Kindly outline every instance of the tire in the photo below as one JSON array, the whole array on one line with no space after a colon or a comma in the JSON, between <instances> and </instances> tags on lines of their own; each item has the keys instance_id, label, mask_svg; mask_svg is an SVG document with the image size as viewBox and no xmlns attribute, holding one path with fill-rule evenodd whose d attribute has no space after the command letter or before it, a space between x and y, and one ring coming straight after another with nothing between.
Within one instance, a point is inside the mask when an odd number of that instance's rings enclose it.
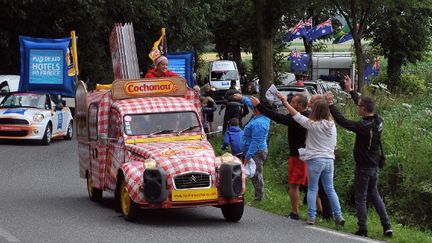
<instances>
[{"instance_id":1,"label":"tire","mask_svg":"<svg viewBox=\"0 0 432 243\"><path fill-rule=\"evenodd\" d=\"M92 179L90 174L88 172L87 174L87 188L89 199L92 201L97 202L101 201L102 197L102 190L92 187Z\"/></svg>"},{"instance_id":2,"label":"tire","mask_svg":"<svg viewBox=\"0 0 432 243\"><path fill-rule=\"evenodd\" d=\"M240 203L229 204L223 205L221 207L222 213L225 219L229 222L238 222L242 217L244 210L244 201L243 201Z\"/></svg>"},{"instance_id":3,"label":"tire","mask_svg":"<svg viewBox=\"0 0 432 243\"><path fill-rule=\"evenodd\" d=\"M127 189L127 184L123 179L121 183L120 184L120 196L119 198L120 202L121 212L124 218L127 220L132 222L137 220L139 216L140 210L140 206L131 199L129 193Z\"/></svg>"},{"instance_id":4,"label":"tire","mask_svg":"<svg viewBox=\"0 0 432 243\"><path fill-rule=\"evenodd\" d=\"M71 140L73 137L73 122L71 121L68 126L66 133L66 135L64 137L65 140Z\"/></svg>"},{"instance_id":5,"label":"tire","mask_svg":"<svg viewBox=\"0 0 432 243\"><path fill-rule=\"evenodd\" d=\"M49 122L45 130L44 135L41 141L41 144L44 145L50 145L52 137L52 130L51 125Z\"/></svg>"}]
</instances>

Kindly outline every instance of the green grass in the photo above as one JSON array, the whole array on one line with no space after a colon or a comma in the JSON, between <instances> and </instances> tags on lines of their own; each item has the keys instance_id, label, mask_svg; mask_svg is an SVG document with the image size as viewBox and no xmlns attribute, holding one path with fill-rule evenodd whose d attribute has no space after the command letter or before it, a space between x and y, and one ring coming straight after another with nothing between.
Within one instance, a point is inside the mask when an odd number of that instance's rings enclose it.
<instances>
[{"instance_id":1,"label":"green grass","mask_svg":"<svg viewBox=\"0 0 432 243\"><path fill-rule=\"evenodd\" d=\"M254 190L251 181L247 179L245 198L247 203L251 206L257 208L276 214L286 216L290 211L290 202L288 194L288 188L287 184L281 182L280 175L287 174L278 170L286 170L286 158L276 156L278 160L282 160L279 164L284 162L284 166L275 166L275 156L271 153L276 149L272 147L273 141L269 148L269 157L264 167L265 193L265 199L261 202L253 202ZM368 211L368 217L369 237L374 239L392 242L432 242L432 233L429 231L423 231L415 227L407 227L397 223L395 218L391 217L392 226L394 231L394 237L389 239L383 236L382 227L378 216L373 208ZM341 204L346 222L345 226L339 230L348 233L354 233L357 229L357 219L354 212L350 212L347 205ZM213 137L211 141L217 155L220 155L224 152L220 149L223 139L221 135ZM334 221L323 221L318 218L317 225L332 229L336 229ZM307 205L300 205L301 219L305 222L307 215ZM286 129L284 134L279 134L273 130L270 135L275 137L280 136L283 140L283 135L285 135L284 139L286 139ZM350 153L353 151L341 151ZM342 198L344 196L339 193Z\"/></svg>"}]
</instances>

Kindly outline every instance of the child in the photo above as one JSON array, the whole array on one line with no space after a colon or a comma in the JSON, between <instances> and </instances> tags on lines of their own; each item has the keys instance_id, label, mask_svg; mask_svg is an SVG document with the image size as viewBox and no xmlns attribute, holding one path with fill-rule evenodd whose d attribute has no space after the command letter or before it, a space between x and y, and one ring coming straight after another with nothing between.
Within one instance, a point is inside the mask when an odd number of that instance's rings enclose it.
<instances>
[{"instance_id":1,"label":"child","mask_svg":"<svg viewBox=\"0 0 432 243\"><path fill-rule=\"evenodd\" d=\"M231 149L232 154L236 156L242 160L243 158L243 152L241 148L240 141L241 137L243 136L243 132L241 128L239 126L239 120L236 118L231 118L228 123L229 127L228 126L227 130L224 135L224 142L221 149L225 150L228 145L232 148Z\"/></svg>"}]
</instances>

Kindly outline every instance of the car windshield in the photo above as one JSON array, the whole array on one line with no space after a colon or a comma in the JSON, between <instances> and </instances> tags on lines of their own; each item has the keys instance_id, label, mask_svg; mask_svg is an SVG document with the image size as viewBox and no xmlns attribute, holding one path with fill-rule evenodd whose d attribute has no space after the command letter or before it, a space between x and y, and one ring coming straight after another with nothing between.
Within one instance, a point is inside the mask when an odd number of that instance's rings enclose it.
<instances>
[{"instance_id":1,"label":"car windshield","mask_svg":"<svg viewBox=\"0 0 432 243\"><path fill-rule=\"evenodd\" d=\"M226 71L212 71L211 74L211 79L212 81L219 80L237 80L238 78L238 72L234 70L230 70Z\"/></svg>"},{"instance_id":2,"label":"car windshield","mask_svg":"<svg viewBox=\"0 0 432 243\"><path fill-rule=\"evenodd\" d=\"M201 126L199 122L198 117L196 113L191 111L184 111L186 112L154 113L144 114L128 115L124 116L125 132L126 134L131 136L138 135L147 135L151 136L155 135L166 134L180 135L181 133L192 132L197 132L201 131Z\"/></svg>"},{"instance_id":3,"label":"car windshield","mask_svg":"<svg viewBox=\"0 0 432 243\"><path fill-rule=\"evenodd\" d=\"M4 98L1 104L0 103L0 107L30 107L44 109L46 101L46 97L45 95L29 93L13 93Z\"/></svg>"}]
</instances>

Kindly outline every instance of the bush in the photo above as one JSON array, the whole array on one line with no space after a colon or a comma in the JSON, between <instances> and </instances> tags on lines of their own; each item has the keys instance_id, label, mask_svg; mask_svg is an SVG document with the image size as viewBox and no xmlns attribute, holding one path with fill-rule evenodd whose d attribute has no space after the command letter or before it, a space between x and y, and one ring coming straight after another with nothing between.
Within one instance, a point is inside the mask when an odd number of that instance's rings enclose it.
<instances>
[{"instance_id":1,"label":"bush","mask_svg":"<svg viewBox=\"0 0 432 243\"><path fill-rule=\"evenodd\" d=\"M402 74L401 83L399 89L405 93L414 93L412 94L424 93L426 90L426 81L423 79L414 74Z\"/></svg>"}]
</instances>

